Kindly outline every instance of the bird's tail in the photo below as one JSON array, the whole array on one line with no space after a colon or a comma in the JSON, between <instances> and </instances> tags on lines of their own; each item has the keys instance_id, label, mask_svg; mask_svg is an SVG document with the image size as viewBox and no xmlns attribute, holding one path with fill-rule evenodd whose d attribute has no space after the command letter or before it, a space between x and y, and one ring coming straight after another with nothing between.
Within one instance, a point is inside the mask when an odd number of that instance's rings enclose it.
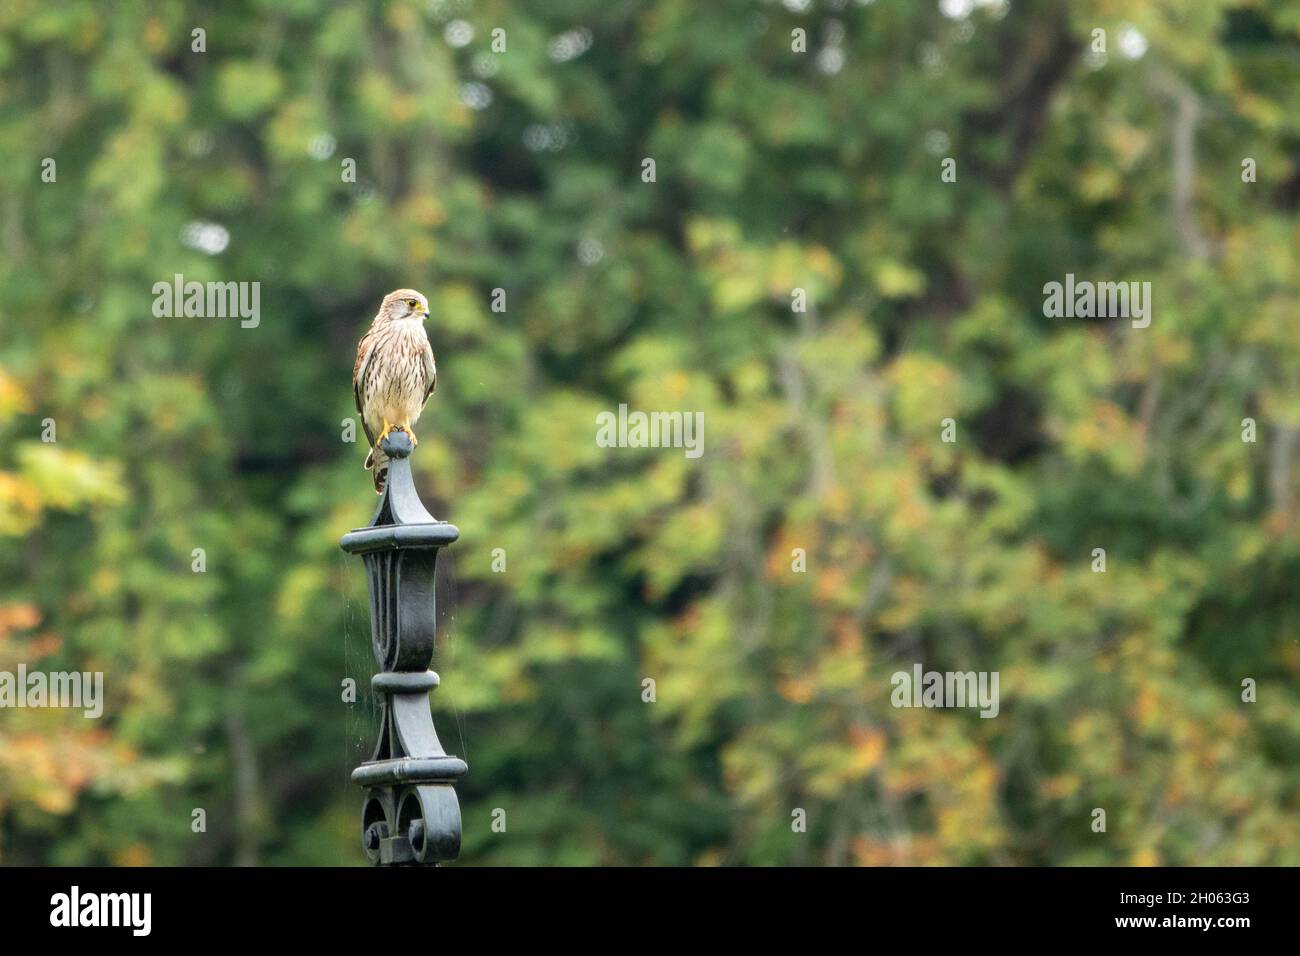
<instances>
[{"instance_id":1,"label":"bird's tail","mask_svg":"<svg viewBox=\"0 0 1300 956\"><path fill-rule=\"evenodd\" d=\"M386 485L389 457L378 446L373 446L367 456L364 468L371 470L376 494L382 494Z\"/></svg>"}]
</instances>

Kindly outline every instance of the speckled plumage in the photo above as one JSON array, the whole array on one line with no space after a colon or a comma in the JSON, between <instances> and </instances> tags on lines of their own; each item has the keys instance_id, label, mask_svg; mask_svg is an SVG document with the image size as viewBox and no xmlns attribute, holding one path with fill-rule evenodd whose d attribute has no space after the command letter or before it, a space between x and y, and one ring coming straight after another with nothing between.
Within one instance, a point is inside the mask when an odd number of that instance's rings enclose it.
<instances>
[{"instance_id":1,"label":"speckled plumage","mask_svg":"<svg viewBox=\"0 0 1300 956\"><path fill-rule=\"evenodd\" d=\"M386 425L403 428L414 436L411 430L436 385L436 367L431 347L423 325L428 309L426 297L413 290L400 289L386 296L369 329L359 343L353 377L354 397L370 447L364 467L372 470L376 493L382 493L386 478L388 458L377 445Z\"/></svg>"}]
</instances>

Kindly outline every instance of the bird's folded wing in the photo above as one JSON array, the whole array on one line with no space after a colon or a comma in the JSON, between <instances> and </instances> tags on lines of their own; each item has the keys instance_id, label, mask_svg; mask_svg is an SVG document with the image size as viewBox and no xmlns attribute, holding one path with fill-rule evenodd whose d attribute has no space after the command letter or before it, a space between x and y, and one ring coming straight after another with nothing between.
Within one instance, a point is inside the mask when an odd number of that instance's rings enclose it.
<instances>
[{"instance_id":1,"label":"bird's folded wing","mask_svg":"<svg viewBox=\"0 0 1300 956\"><path fill-rule=\"evenodd\" d=\"M423 348L422 361L427 384L423 403L427 403L428 399L436 387L437 376L434 356L430 344L426 341Z\"/></svg>"},{"instance_id":2,"label":"bird's folded wing","mask_svg":"<svg viewBox=\"0 0 1300 956\"><path fill-rule=\"evenodd\" d=\"M374 435L366 421L364 409L363 392L370 362L375 352L371 331L367 331L360 341L354 368L353 382L354 396L359 417L370 446L374 446L375 440Z\"/></svg>"}]
</instances>

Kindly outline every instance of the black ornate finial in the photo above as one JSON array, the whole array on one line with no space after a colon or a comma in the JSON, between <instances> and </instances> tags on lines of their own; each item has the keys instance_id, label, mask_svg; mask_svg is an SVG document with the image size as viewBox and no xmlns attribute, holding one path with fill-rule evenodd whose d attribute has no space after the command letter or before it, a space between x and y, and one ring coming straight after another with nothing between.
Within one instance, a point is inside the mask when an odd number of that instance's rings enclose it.
<instances>
[{"instance_id":1,"label":"black ornate finial","mask_svg":"<svg viewBox=\"0 0 1300 956\"><path fill-rule=\"evenodd\" d=\"M353 770L352 780L367 789L362 812L362 841L367 858L375 865L433 864L458 857L461 839L461 816L453 784L468 771L465 761L444 752L433 725L427 694L439 684L439 676L430 669L436 632L435 569L438 550L458 539L459 529L430 515L416 493L409 459L414 447L407 432L396 430L380 442L390 459L385 490L370 525L343 535L340 544L344 551L363 556L368 574L373 644L378 670L371 682L383 705L379 740L372 758Z\"/></svg>"},{"instance_id":2,"label":"black ornate finial","mask_svg":"<svg viewBox=\"0 0 1300 956\"><path fill-rule=\"evenodd\" d=\"M408 458L414 450L414 445L408 432L399 428L393 430L381 440L380 447L391 458Z\"/></svg>"}]
</instances>

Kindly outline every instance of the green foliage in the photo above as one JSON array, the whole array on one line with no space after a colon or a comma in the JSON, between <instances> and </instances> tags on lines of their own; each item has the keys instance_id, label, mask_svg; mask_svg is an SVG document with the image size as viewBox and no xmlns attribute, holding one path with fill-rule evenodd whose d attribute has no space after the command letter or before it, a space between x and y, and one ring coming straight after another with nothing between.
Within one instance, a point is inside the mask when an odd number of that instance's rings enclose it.
<instances>
[{"instance_id":1,"label":"green foliage","mask_svg":"<svg viewBox=\"0 0 1300 956\"><path fill-rule=\"evenodd\" d=\"M436 721L448 750L466 757L464 861L499 864L1209 864L1300 863L1300 612L1292 594L1300 576L1297 204L1300 200L1300 11L1291 1L1114 4L1016 0L951 19L936 4L814 0L804 12L752 0L518 3L490 0L110 4L9 0L0 14L0 665L105 671L107 708L98 722L68 711L0 711L0 859L7 863L356 863L359 793L346 779L372 734L364 573L336 544L374 506L360 446L341 442L355 344L385 291L408 285L428 293L440 386L421 422L417 467L430 509L463 530L444 562ZM929 669L1000 671L1001 714L892 708L890 675L919 661ZM1042 285L1065 277L1152 282L1153 324L1044 318ZM619 406L705 413L705 454L597 447L595 416ZM188 280L261 282L261 321L154 317L152 287L180 272ZM214 255L181 242L192 222L227 228L230 244ZM1118 40L1132 24L1149 46L1131 59ZM1104 61L1088 54L1094 28L1109 34ZM467 45L448 42L451 20L473 26ZM347 676L364 690L359 704L340 701ZM1092 808L1107 809L1108 832L1091 832ZM791 52L792 29L807 30L808 53Z\"/></svg>"}]
</instances>

